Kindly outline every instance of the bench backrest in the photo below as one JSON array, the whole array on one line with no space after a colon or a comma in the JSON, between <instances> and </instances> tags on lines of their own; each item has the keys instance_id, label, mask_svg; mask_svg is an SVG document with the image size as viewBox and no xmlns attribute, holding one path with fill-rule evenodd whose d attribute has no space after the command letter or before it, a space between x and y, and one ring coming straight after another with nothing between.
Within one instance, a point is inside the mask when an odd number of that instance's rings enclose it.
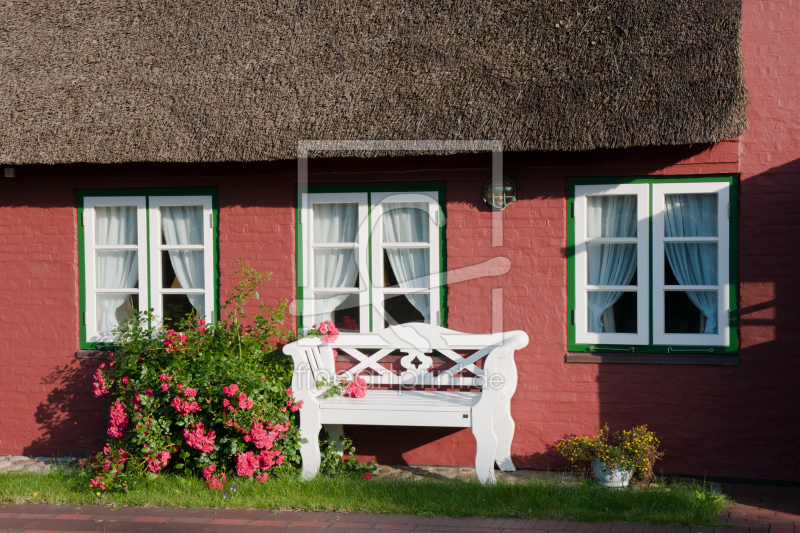
<instances>
[{"instance_id":1,"label":"bench backrest","mask_svg":"<svg viewBox=\"0 0 800 533\"><path fill-rule=\"evenodd\" d=\"M346 378L351 379L354 374L358 374L370 385L395 385L412 386L419 385L443 387L483 387L484 371L476 364L498 346L503 346L511 353L528 345L528 336L522 331L507 332L492 334L477 334L463 333L427 324L408 324L373 333L341 333L334 343L324 343L318 338L304 338L285 347L284 352L294 357L296 378L298 372L311 371L305 381L303 388L314 388L313 381L334 376L336 372L333 348L356 359L355 365L347 371ZM399 363L403 370L397 373L380 364L383 359L398 351L405 355L400 358ZM453 367L436 372L432 372L434 353L453 362ZM298 368L298 363L307 365L307 368ZM464 376L463 371L469 372L472 376ZM374 353L366 353L361 350L368 350Z\"/></svg>"}]
</instances>

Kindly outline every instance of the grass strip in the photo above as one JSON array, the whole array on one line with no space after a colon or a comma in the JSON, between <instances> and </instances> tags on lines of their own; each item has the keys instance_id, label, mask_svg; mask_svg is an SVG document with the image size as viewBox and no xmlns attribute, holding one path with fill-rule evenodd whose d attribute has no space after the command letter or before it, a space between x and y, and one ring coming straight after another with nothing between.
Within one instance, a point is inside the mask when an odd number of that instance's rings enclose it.
<instances>
[{"instance_id":1,"label":"grass strip","mask_svg":"<svg viewBox=\"0 0 800 533\"><path fill-rule=\"evenodd\" d=\"M124 493L103 493L89 487L89 476L84 472L57 469L48 474L14 472L0 475L0 503L105 504L122 506L201 507L225 508L298 509L312 511L491 517L530 518L592 522L623 522L649 524L691 526L725 526L716 516L726 503L726 497L709 492L700 485L671 484L648 488L607 489L590 482L571 484L533 478L514 484L500 482L494 486L459 480L432 480L374 479L370 481L348 477L320 477L311 481L302 481L295 477L272 478L264 485L249 479L230 480L223 491L209 491L200 479L168 474L146 481Z\"/></svg>"}]
</instances>

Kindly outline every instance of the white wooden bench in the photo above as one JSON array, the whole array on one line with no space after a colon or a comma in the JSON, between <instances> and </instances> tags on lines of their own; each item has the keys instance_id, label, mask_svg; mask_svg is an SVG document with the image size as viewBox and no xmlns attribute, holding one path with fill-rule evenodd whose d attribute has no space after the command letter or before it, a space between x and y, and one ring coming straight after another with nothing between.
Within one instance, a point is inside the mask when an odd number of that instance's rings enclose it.
<instances>
[{"instance_id":1,"label":"white wooden bench","mask_svg":"<svg viewBox=\"0 0 800 533\"><path fill-rule=\"evenodd\" d=\"M323 425L335 441L342 433L342 425L366 425L471 427L477 443L475 466L478 479L483 483L495 481L494 464L504 471L515 471L510 452L515 426L511 415L510 402L518 384L514 353L528 344L528 336L522 331L492 334L469 334L425 324L406 324L375 333L341 333L335 343L324 343L318 338L303 338L286 346L283 351L294 359L294 372L292 386L296 399L305 401L300 413L301 451L304 480L315 477L320 466L319 433ZM317 387L316 382L336 375L334 349L357 360L345 375L349 380L357 373L371 386L392 385L395 390L368 390L365 397L360 399L338 396L324 399L325 387ZM399 362L403 372L395 372L381 365L380 361L389 355L403 355ZM446 370L432 369L434 352L454 364ZM415 390L421 386L429 388L479 387L481 392L433 390ZM485 358L482 368L475 364Z\"/></svg>"}]
</instances>

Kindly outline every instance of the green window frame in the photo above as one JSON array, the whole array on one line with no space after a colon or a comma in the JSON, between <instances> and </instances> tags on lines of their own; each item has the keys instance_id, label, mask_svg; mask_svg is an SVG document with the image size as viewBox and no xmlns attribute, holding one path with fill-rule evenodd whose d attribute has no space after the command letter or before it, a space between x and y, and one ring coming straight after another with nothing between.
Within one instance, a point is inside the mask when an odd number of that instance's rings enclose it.
<instances>
[{"instance_id":1,"label":"green window frame","mask_svg":"<svg viewBox=\"0 0 800 533\"><path fill-rule=\"evenodd\" d=\"M696 176L611 178L581 177L568 178L567 202L568 264L568 352L576 352L617 354L634 353L668 354L676 356L709 355L734 355L738 353L738 300L737 296L738 278L738 175ZM694 343L695 334L664 334L664 318L654 308L654 301L665 301L653 291L667 291L666 280L654 280L654 271L663 272L664 268L658 268L654 256L654 237L656 237L655 248L663 252L664 236L654 235L654 225L662 228L664 224L654 217L654 193L657 200L663 201L665 190L669 195L681 190L680 184L686 184L686 193L720 190L728 195L727 219L722 211L718 215L718 221L728 220L726 240L719 232L719 246L721 250L727 245L727 276L721 276L719 295L728 300L728 317L718 316L718 322L727 324L727 340L723 343ZM577 277L579 273L586 277L585 260L579 257L587 239L577 232L576 210L585 209L576 200L586 196L587 191L601 191L605 187L623 186L619 189L629 191L621 194L632 194L630 185L638 185L639 198L647 198L646 237L637 241L646 248L646 262L648 269L644 283L637 282L637 287L647 289L642 296L648 307L645 320L646 331L637 323L639 343L619 342L623 334L614 333L597 335L611 336L612 342L595 341L586 343L586 323L581 320L579 313L588 313L584 300L578 293L586 284ZM681 338L678 342L663 342L665 338ZM579 211L577 219L583 220ZM582 326L583 336L578 330ZM639 219L640 229L643 222ZM641 279L642 273L636 274Z\"/></svg>"},{"instance_id":2,"label":"green window frame","mask_svg":"<svg viewBox=\"0 0 800 533\"><path fill-rule=\"evenodd\" d=\"M153 281L152 264L159 259L153 251L159 247L160 243L153 243L151 232L157 230L158 221L150 220L151 208L156 208L160 205L169 205L174 201L176 205L190 205L183 201L191 197L196 197L204 204L210 203L211 260L212 268L211 276L212 284L204 290L213 292L209 295L213 300L213 312L205 318L213 320L219 318L219 209L218 190L214 188L144 188L140 189L83 189L77 191L77 219L79 263L79 315L80 349L85 350L109 349L114 346L113 340L106 342L90 341L87 336L91 328L87 328L87 311L92 311L87 304L87 294L96 288L87 286L87 222L92 223L87 217L86 211L94 205L136 205L144 211L138 216L139 240L146 239L144 243L136 241L139 251L147 257L141 257L139 280L139 294L146 294L150 304L154 291L165 292ZM131 198L131 204L124 203L126 197ZM145 276L141 274L142 268L144 264ZM141 283L146 278L147 284Z\"/></svg>"},{"instance_id":3,"label":"green window frame","mask_svg":"<svg viewBox=\"0 0 800 533\"><path fill-rule=\"evenodd\" d=\"M363 195L366 199L366 223L368 228L375 229L376 221L373 216L376 201L380 202L387 194L410 195L418 192L436 199L432 202L438 210L438 247L438 287L431 287L431 291L436 291L439 302L437 311L431 310L431 321L443 327L447 325L446 284L446 236L445 227L446 213L445 204L446 195L445 184L379 184L365 185L309 186L304 190L297 188L295 211L296 247L296 262L297 326L299 332L310 326L304 323L305 310L304 297L309 291L304 285L304 266L310 243L305 243L303 223L311 225L311 216L304 223L303 208L305 195L345 195ZM367 273L360 272L361 278L366 282L367 290L359 292L361 299L360 307L366 306L369 320L365 321L362 315L361 331L377 331L384 329L376 324L375 309L380 291L373 282L373 246L377 245L371 230L366 237L366 255Z\"/></svg>"}]
</instances>

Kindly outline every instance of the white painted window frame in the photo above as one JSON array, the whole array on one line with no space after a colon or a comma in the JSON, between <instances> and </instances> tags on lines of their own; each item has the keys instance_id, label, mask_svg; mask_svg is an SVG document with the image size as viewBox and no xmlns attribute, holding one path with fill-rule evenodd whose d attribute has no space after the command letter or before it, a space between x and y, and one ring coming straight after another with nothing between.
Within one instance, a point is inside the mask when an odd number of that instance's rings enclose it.
<instances>
[{"instance_id":1,"label":"white painted window frame","mask_svg":"<svg viewBox=\"0 0 800 533\"><path fill-rule=\"evenodd\" d=\"M214 251L213 210L211 196L153 196L149 196L150 248L150 268L151 281L150 286L152 307L155 320L159 322L163 321L163 310L162 295L167 294L204 294L204 304L200 314L205 320L213 322L215 318ZM170 249L202 249L204 253L204 289L174 289L161 287L162 262L161 251ZM160 210L161 206L201 206L203 210L203 245L190 245L170 246L161 244L161 221Z\"/></svg>"},{"instance_id":2,"label":"white painted window frame","mask_svg":"<svg viewBox=\"0 0 800 533\"><path fill-rule=\"evenodd\" d=\"M440 275L440 222L442 215L437 191L421 191L419 192L388 192L371 194L372 253L373 331L380 331L384 329L385 314L382 303L385 296L390 294L427 293L430 299L430 315L427 323L441 326ZM386 247L406 246L416 248L429 247L430 271L429 288L416 291L399 288L386 288L383 284L384 261L383 252ZM389 244L383 242L383 206L384 202L408 202L427 203L429 216L429 243Z\"/></svg>"},{"instance_id":3,"label":"white painted window frame","mask_svg":"<svg viewBox=\"0 0 800 533\"><path fill-rule=\"evenodd\" d=\"M575 318L576 344L608 344L633 346L650 344L649 317L649 274L650 270L649 251L650 220L649 214L649 184L622 184L576 185L574 206L575 212ZM587 291L596 287L588 286L587 261L588 263L587 244L592 242L628 242L637 244L637 285L615 288L637 293L637 333L597 333L588 331L588 304ZM587 197L597 195L635 195L637 199L637 237L628 239L614 238L589 238L587 228Z\"/></svg>"},{"instance_id":4,"label":"white painted window frame","mask_svg":"<svg viewBox=\"0 0 800 533\"><path fill-rule=\"evenodd\" d=\"M101 293L122 293L139 294L139 311L146 311L148 307L147 274L147 233L146 196L116 196L114 197L85 197L83 205L85 284L85 321L86 341L92 343L102 343L113 342L116 338L109 332L97 332L97 303L96 294ZM96 252L104 250L122 250L124 249L136 249L138 253L139 287L131 289L97 289ZM137 209L137 245L117 245L101 246L96 244L96 215L95 208L108 206L131 206Z\"/></svg>"},{"instance_id":5,"label":"white painted window frame","mask_svg":"<svg viewBox=\"0 0 800 533\"><path fill-rule=\"evenodd\" d=\"M654 183L652 192L653 242L653 314L654 344L660 345L699 346L730 346L730 329L729 321L730 299L730 220L729 216L730 184L726 182L685 182L681 183ZM694 286L665 286L664 249L664 241L683 242L718 242L718 285L698 288L716 288L718 292L718 334L697 333L693 334L665 334L665 290L680 290L684 291ZM718 197L718 238L665 238L665 194L702 194L704 193L716 193Z\"/></svg>"},{"instance_id":6,"label":"white painted window frame","mask_svg":"<svg viewBox=\"0 0 800 533\"><path fill-rule=\"evenodd\" d=\"M339 294L352 293L359 295L360 318L360 333L369 332L369 282L368 246L369 242L369 216L368 193L307 193L302 195L301 218L302 244L302 277L300 281L304 296L303 302L302 325L305 330L310 330L315 323L315 310L314 293L327 293ZM314 263L312 259L314 250L324 248L347 248L349 244L314 244L313 235L313 205L321 203L356 203L358 207L358 217L359 223L356 240L351 246L358 249L357 257L359 282L358 288L336 289L314 287L312 281L314 277Z\"/></svg>"}]
</instances>

